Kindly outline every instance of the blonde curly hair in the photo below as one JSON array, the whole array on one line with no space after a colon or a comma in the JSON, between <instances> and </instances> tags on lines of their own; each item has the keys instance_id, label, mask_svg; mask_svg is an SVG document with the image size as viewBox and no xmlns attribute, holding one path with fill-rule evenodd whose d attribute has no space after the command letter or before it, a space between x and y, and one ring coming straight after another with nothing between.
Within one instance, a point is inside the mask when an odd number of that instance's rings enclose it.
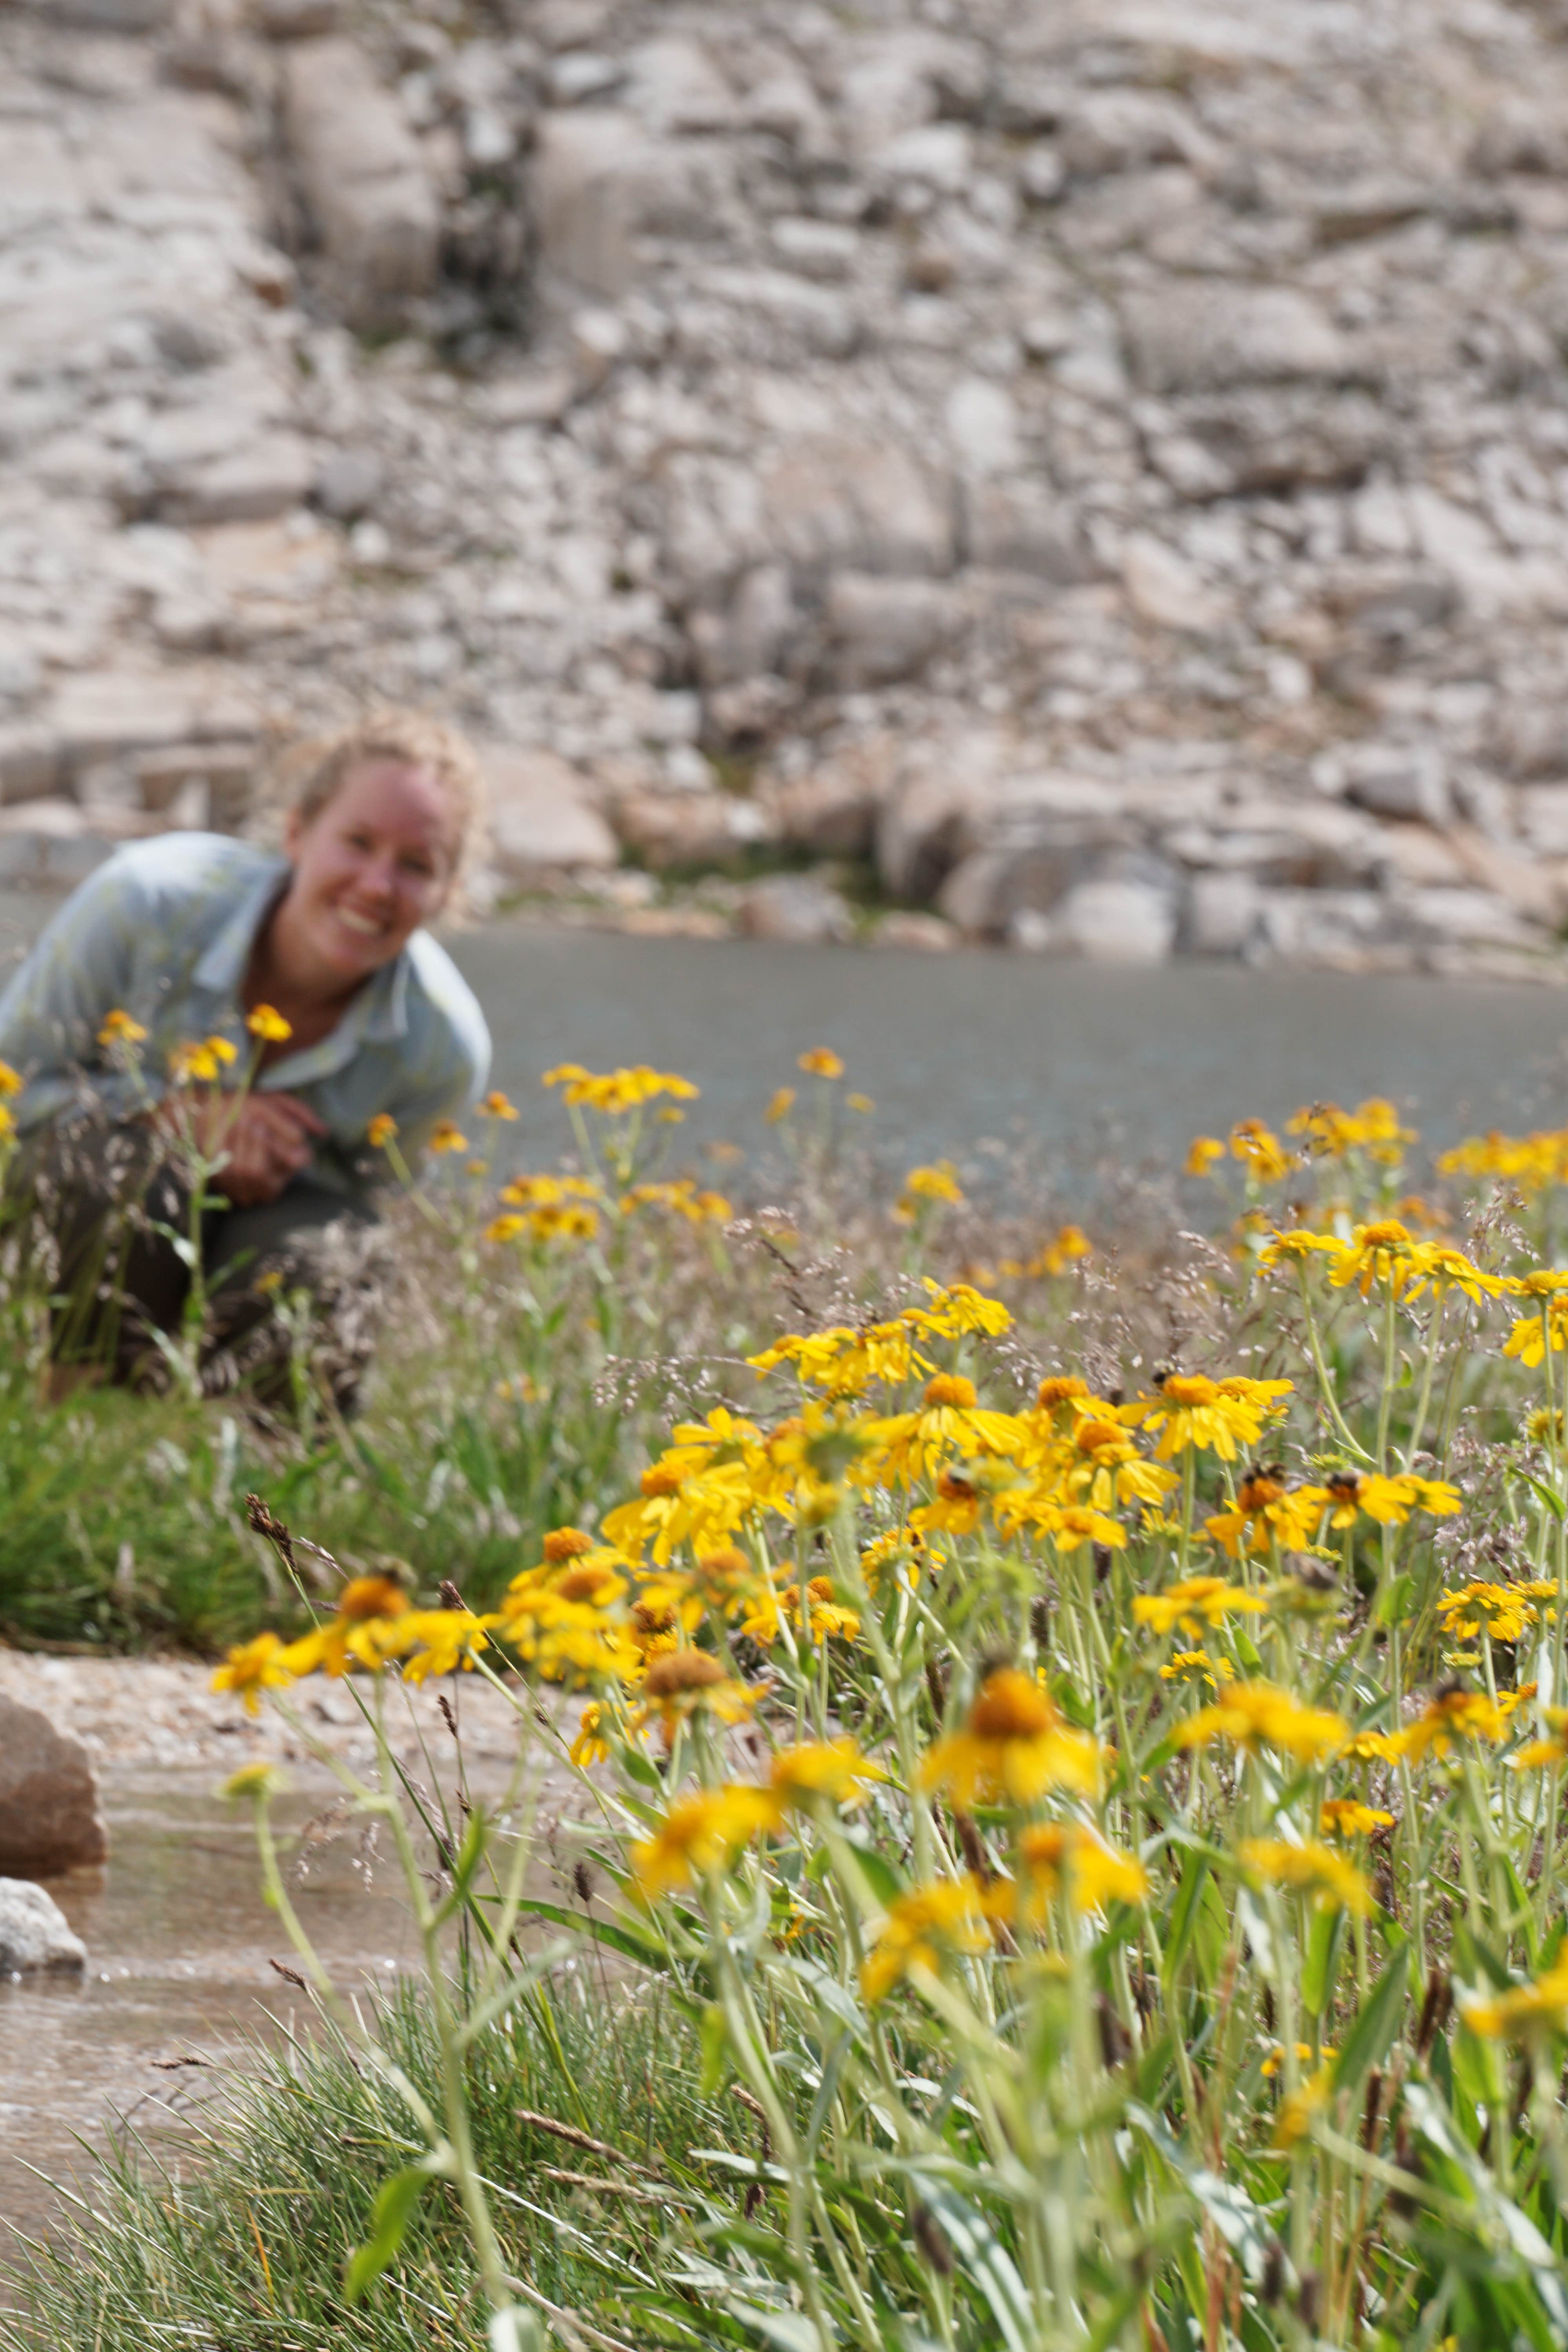
<instances>
[{"instance_id":1,"label":"blonde curly hair","mask_svg":"<svg viewBox=\"0 0 1568 2352\"><path fill-rule=\"evenodd\" d=\"M300 824L308 826L329 805L352 769L367 761L392 761L431 772L437 779L456 819L457 843L446 912L459 915L468 909L469 882L484 848L485 792L480 762L472 746L458 731L427 712L390 707L352 722L331 736L294 747L285 759L279 779L286 810Z\"/></svg>"}]
</instances>

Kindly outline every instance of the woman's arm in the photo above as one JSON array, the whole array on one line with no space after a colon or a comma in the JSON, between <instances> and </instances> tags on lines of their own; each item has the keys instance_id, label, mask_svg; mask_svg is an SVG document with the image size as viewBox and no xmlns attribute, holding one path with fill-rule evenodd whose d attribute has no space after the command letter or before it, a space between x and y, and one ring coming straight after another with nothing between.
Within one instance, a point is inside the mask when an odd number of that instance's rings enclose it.
<instances>
[{"instance_id":1,"label":"woman's arm","mask_svg":"<svg viewBox=\"0 0 1568 2352\"><path fill-rule=\"evenodd\" d=\"M146 922L149 911L140 904L143 894L113 856L86 879L52 919L0 997L0 1056L22 1076L25 1084L12 1108L23 1132L49 1121L74 1106L95 1097L113 1117L127 1117L145 1101L145 1090L137 1074L110 1066L98 1037L108 1013L121 1008L146 1021L149 1010L128 1003L134 985L138 921Z\"/></svg>"}]
</instances>

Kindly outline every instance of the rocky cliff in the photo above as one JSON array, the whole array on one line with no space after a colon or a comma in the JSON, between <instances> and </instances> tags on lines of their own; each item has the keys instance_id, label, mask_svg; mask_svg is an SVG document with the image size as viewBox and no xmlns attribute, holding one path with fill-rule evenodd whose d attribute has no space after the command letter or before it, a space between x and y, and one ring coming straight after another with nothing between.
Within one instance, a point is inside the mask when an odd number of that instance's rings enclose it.
<instances>
[{"instance_id":1,"label":"rocky cliff","mask_svg":"<svg viewBox=\"0 0 1568 2352\"><path fill-rule=\"evenodd\" d=\"M498 803L493 885L676 921L831 938L856 925L846 889L927 913L882 919L883 932L1156 960L1176 951L1440 971L1557 974L1568 879L1568 10L1557 0L871 0L838 9L795 0L43 0L0 15L0 876L68 882L117 837L168 823L255 823L258 771L279 737L384 698L434 703L492 746Z\"/></svg>"}]
</instances>

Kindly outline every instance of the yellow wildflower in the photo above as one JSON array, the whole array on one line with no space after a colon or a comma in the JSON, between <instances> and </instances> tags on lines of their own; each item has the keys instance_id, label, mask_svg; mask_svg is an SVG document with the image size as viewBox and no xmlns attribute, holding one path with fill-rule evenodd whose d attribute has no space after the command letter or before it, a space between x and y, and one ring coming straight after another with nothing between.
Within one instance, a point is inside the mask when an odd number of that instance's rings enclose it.
<instances>
[{"instance_id":1,"label":"yellow wildflower","mask_svg":"<svg viewBox=\"0 0 1568 2352\"><path fill-rule=\"evenodd\" d=\"M369 1122L366 1132L368 1144L372 1150L382 1150L397 1137L399 1131L397 1123L391 1114L384 1112L374 1116Z\"/></svg>"},{"instance_id":2,"label":"yellow wildflower","mask_svg":"<svg viewBox=\"0 0 1568 2352\"><path fill-rule=\"evenodd\" d=\"M1134 1906L1147 1898L1150 1882L1144 1866L1133 1857L1106 1844L1094 1831L1076 1822L1052 1822L1030 1824L1022 1833L1017 1848L1018 1889L1013 1916L1026 1925L1042 1925L1047 1906L1065 1889L1072 1908L1081 1913L1103 1910L1112 1899Z\"/></svg>"},{"instance_id":3,"label":"yellow wildflower","mask_svg":"<svg viewBox=\"0 0 1568 2352\"><path fill-rule=\"evenodd\" d=\"M1199 1633L1203 1625L1217 1626L1228 1613L1260 1613L1266 1605L1261 1597L1243 1588L1228 1585L1222 1578L1204 1576L1185 1578L1158 1595L1135 1595L1132 1603L1134 1621L1163 1634L1179 1625L1193 1636Z\"/></svg>"},{"instance_id":4,"label":"yellow wildflower","mask_svg":"<svg viewBox=\"0 0 1568 2352\"><path fill-rule=\"evenodd\" d=\"M1224 1461L1235 1460L1239 1446L1253 1446L1260 1436L1264 1423L1284 1412L1283 1400L1294 1391L1289 1381L1258 1381L1237 1374L1217 1381L1201 1374L1166 1373L1153 1397L1141 1400L1125 1409L1128 1419L1162 1432L1155 1458L1165 1461L1190 1447L1213 1451Z\"/></svg>"},{"instance_id":5,"label":"yellow wildflower","mask_svg":"<svg viewBox=\"0 0 1568 2352\"><path fill-rule=\"evenodd\" d=\"M1313 2123L1326 2109L1332 2086L1332 2066L1325 2064L1297 2090L1289 2094L1281 2102L1272 2137L1272 2146L1282 2152L1291 2149L1310 2134Z\"/></svg>"},{"instance_id":6,"label":"yellow wildflower","mask_svg":"<svg viewBox=\"0 0 1568 2352\"><path fill-rule=\"evenodd\" d=\"M1324 1799L1320 1809L1320 1826L1324 1835L1346 1839L1370 1835L1377 1827L1392 1827L1393 1814L1349 1798Z\"/></svg>"},{"instance_id":7,"label":"yellow wildflower","mask_svg":"<svg viewBox=\"0 0 1568 2352\"><path fill-rule=\"evenodd\" d=\"M486 1094L478 1107L481 1115L502 1121L515 1121L520 1116L517 1108L504 1093L497 1088Z\"/></svg>"},{"instance_id":8,"label":"yellow wildflower","mask_svg":"<svg viewBox=\"0 0 1568 2352\"><path fill-rule=\"evenodd\" d=\"M711 1876L727 1869L737 1853L773 1824L773 1810L765 1790L729 1783L717 1789L693 1790L675 1799L650 1839L632 1843L629 1856L637 1889L649 1901L691 1885L696 1878Z\"/></svg>"},{"instance_id":9,"label":"yellow wildflower","mask_svg":"<svg viewBox=\"0 0 1568 2352\"><path fill-rule=\"evenodd\" d=\"M1195 1178L1206 1178L1226 1155L1226 1145L1220 1139L1209 1136L1200 1136L1194 1139L1188 1149L1184 1163L1184 1173Z\"/></svg>"},{"instance_id":10,"label":"yellow wildflower","mask_svg":"<svg viewBox=\"0 0 1568 2352\"><path fill-rule=\"evenodd\" d=\"M617 1117L663 1095L680 1100L696 1098L700 1091L693 1083L675 1074L659 1073L645 1064L596 1075L575 1064L563 1064L543 1074L542 1082L547 1087L561 1086L568 1106L583 1106Z\"/></svg>"},{"instance_id":11,"label":"yellow wildflower","mask_svg":"<svg viewBox=\"0 0 1568 2352\"><path fill-rule=\"evenodd\" d=\"M1345 1909L1361 1917L1374 1908L1371 1891L1361 1873L1340 1854L1316 1839L1296 1845L1281 1840L1251 1839L1241 1842L1237 1856L1247 1874L1268 1884L1281 1885L1312 1895L1314 1907L1324 1910Z\"/></svg>"},{"instance_id":12,"label":"yellow wildflower","mask_svg":"<svg viewBox=\"0 0 1568 2352\"><path fill-rule=\"evenodd\" d=\"M1233 1158L1245 1164L1257 1181L1267 1184L1276 1182L1290 1172L1296 1157L1287 1150L1265 1122L1251 1118L1238 1122L1232 1130L1228 1144Z\"/></svg>"},{"instance_id":13,"label":"yellow wildflower","mask_svg":"<svg viewBox=\"0 0 1568 2352\"><path fill-rule=\"evenodd\" d=\"M589 1702L584 1706L577 1735L569 1750L569 1759L576 1769L586 1770L609 1757L609 1747L602 1733L605 1710L599 1702Z\"/></svg>"},{"instance_id":14,"label":"yellow wildflower","mask_svg":"<svg viewBox=\"0 0 1568 2352\"><path fill-rule=\"evenodd\" d=\"M1258 1680L1232 1684L1215 1704L1199 1711L1176 1731L1177 1742L1184 1747L1205 1745L1222 1738L1255 1755L1262 1744L1276 1748L1307 1763L1321 1762L1342 1746L1350 1735L1348 1726L1337 1713L1301 1705L1291 1694L1266 1681Z\"/></svg>"},{"instance_id":15,"label":"yellow wildflower","mask_svg":"<svg viewBox=\"0 0 1568 2352\"><path fill-rule=\"evenodd\" d=\"M1465 2021L1474 2033L1489 2038L1522 2042L1568 2031L1568 1963L1561 1963L1531 1983L1512 1988L1491 2000L1469 2003L1462 2010Z\"/></svg>"},{"instance_id":16,"label":"yellow wildflower","mask_svg":"<svg viewBox=\"0 0 1568 2352\"><path fill-rule=\"evenodd\" d=\"M785 1087L777 1088L770 1098L763 1117L769 1124L779 1124L786 1118L796 1098L795 1088Z\"/></svg>"},{"instance_id":17,"label":"yellow wildflower","mask_svg":"<svg viewBox=\"0 0 1568 2352\"><path fill-rule=\"evenodd\" d=\"M862 1990L868 2001L880 2002L913 1968L939 1974L945 1955L968 1956L985 1950L990 1940L978 1882L968 1876L959 1882L939 1881L915 1888L898 1897L885 1916L861 1971Z\"/></svg>"},{"instance_id":18,"label":"yellow wildflower","mask_svg":"<svg viewBox=\"0 0 1568 2352\"><path fill-rule=\"evenodd\" d=\"M258 1712L259 1694L264 1689L287 1685L294 1677L285 1661L285 1646L275 1633L268 1631L230 1650L225 1663L214 1673L211 1687L216 1691L230 1691L241 1696L247 1713L253 1716Z\"/></svg>"},{"instance_id":19,"label":"yellow wildflower","mask_svg":"<svg viewBox=\"0 0 1568 2352\"><path fill-rule=\"evenodd\" d=\"M469 1148L468 1140L455 1122L449 1119L442 1119L437 1123L430 1136L428 1148L433 1153L445 1154L466 1150Z\"/></svg>"},{"instance_id":20,"label":"yellow wildflower","mask_svg":"<svg viewBox=\"0 0 1568 2352\"><path fill-rule=\"evenodd\" d=\"M293 1035L292 1024L274 1007L267 1003L257 1004L247 1017L246 1026L250 1034L264 1043L285 1043Z\"/></svg>"},{"instance_id":21,"label":"yellow wildflower","mask_svg":"<svg viewBox=\"0 0 1568 2352\"><path fill-rule=\"evenodd\" d=\"M846 1066L843 1059L832 1049L823 1045L802 1052L797 1057L797 1066L803 1072L829 1080L837 1080L844 1075Z\"/></svg>"},{"instance_id":22,"label":"yellow wildflower","mask_svg":"<svg viewBox=\"0 0 1568 2352\"><path fill-rule=\"evenodd\" d=\"M917 1215L922 1200L954 1205L963 1204L965 1196L958 1181L956 1170L952 1162L945 1160L935 1165L921 1165L910 1170L905 1178L903 1191L894 1208L894 1216L903 1222L911 1222Z\"/></svg>"},{"instance_id":23,"label":"yellow wildflower","mask_svg":"<svg viewBox=\"0 0 1568 2352\"><path fill-rule=\"evenodd\" d=\"M1100 1779L1100 1750L1091 1737L1065 1727L1048 1695L1039 1685L1016 1668L1002 1667L989 1674L972 1705L963 1731L940 1741L926 1757L921 1773L921 1785L927 1790L947 1788L960 1811L970 1811L978 1799L1029 1803L1049 1788L1064 1788L1092 1794Z\"/></svg>"},{"instance_id":24,"label":"yellow wildflower","mask_svg":"<svg viewBox=\"0 0 1568 2352\"><path fill-rule=\"evenodd\" d=\"M1213 1659L1205 1649L1175 1652L1170 1660L1159 1667L1158 1672L1163 1680L1205 1685L1217 1691L1222 1684L1236 1680L1236 1670L1229 1660L1222 1655Z\"/></svg>"},{"instance_id":25,"label":"yellow wildflower","mask_svg":"<svg viewBox=\"0 0 1568 2352\"><path fill-rule=\"evenodd\" d=\"M145 1041L149 1034L147 1028L123 1009L114 1008L108 1013L97 1034L98 1043L107 1049L119 1045L128 1048Z\"/></svg>"}]
</instances>

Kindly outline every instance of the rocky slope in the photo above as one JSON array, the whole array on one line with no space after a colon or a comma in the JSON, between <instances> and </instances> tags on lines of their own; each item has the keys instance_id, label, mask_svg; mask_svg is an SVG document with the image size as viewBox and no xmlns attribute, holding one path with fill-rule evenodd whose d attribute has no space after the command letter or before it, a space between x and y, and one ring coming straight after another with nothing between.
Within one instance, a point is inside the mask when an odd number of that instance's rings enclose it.
<instances>
[{"instance_id":1,"label":"rocky slope","mask_svg":"<svg viewBox=\"0 0 1568 2352\"><path fill-rule=\"evenodd\" d=\"M69 882L115 837L166 823L254 824L264 759L283 735L387 697L449 709L494 750L497 890L528 889L640 920L832 937L852 929L847 883L937 915L885 917L881 932L1155 960L1174 952L1554 977L1568 898L1568 10L1557 0L864 0L856 10L782 0L43 0L0 14L0 877ZM666 878L730 866L742 877L682 891Z\"/></svg>"}]
</instances>

